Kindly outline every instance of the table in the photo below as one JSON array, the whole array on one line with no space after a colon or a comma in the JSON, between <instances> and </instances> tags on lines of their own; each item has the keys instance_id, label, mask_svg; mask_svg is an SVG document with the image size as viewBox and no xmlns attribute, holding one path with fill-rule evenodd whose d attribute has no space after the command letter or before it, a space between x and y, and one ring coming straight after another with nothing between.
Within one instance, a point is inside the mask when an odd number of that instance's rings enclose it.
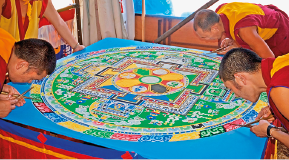
<instances>
[{"instance_id":1,"label":"table","mask_svg":"<svg viewBox=\"0 0 289 160\"><path fill-rule=\"evenodd\" d=\"M225 158L232 159L257 159L262 157L265 144L267 139L265 138L258 138L247 128L241 128L215 136L204 138L184 141L168 142L139 142L121 141L94 137L70 130L54 123L42 116L29 100L25 105L12 111L5 119L41 129L85 141L95 144L114 149L122 151L133 151L145 158L156 159L202 159L221 159ZM72 55L78 55L86 52L117 47L148 46L161 46L161 45L114 38L107 38L89 46L82 51L78 52ZM10 84L20 91L20 93L26 90L30 87L30 84Z\"/></svg>"}]
</instances>

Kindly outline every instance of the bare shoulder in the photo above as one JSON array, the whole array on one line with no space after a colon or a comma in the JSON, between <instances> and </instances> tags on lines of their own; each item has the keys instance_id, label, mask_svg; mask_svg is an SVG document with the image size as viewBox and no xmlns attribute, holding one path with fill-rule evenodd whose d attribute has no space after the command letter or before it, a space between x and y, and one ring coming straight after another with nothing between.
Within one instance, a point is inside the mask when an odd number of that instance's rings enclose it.
<instances>
[{"instance_id":1,"label":"bare shoulder","mask_svg":"<svg viewBox=\"0 0 289 160\"><path fill-rule=\"evenodd\" d=\"M289 102L289 96L288 98L289 92L289 88L285 87L283 87L279 86L281 87L276 87L272 88L270 94L272 98L273 95L273 97L277 96L281 98L282 97L287 97L287 98Z\"/></svg>"},{"instance_id":2,"label":"bare shoulder","mask_svg":"<svg viewBox=\"0 0 289 160\"><path fill-rule=\"evenodd\" d=\"M278 109L288 120L289 118L289 88L283 87L276 87L271 89L270 96Z\"/></svg>"},{"instance_id":3,"label":"bare shoulder","mask_svg":"<svg viewBox=\"0 0 289 160\"><path fill-rule=\"evenodd\" d=\"M249 35L247 34L251 35L254 34L258 34L257 27L258 26L250 26L248 27L241 28L240 27L239 32L238 34L243 37Z\"/></svg>"}]
</instances>

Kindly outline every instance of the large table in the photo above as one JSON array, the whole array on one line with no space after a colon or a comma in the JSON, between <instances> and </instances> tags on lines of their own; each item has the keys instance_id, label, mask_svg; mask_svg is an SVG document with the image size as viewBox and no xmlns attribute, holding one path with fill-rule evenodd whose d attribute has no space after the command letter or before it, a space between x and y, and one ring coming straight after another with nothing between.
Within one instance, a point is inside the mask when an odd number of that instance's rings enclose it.
<instances>
[{"instance_id":1,"label":"large table","mask_svg":"<svg viewBox=\"0 0 289 160\"><path fill-rule=\"evenodd\" d=\"M77 132L63 127L52 122L43 116L33 105L31 101L26 100L26 104L22 107L18 107L9 114L5 119L41 129L63 135L81 140L102 146L122 151L133 151L139 154L145 158L156 159L177 159L181 158L184 159L221 159L225 158L232 159L257 159L262 158L265 144L267 139L256 137L247 127L239 128L229 132L214 136L205 138L191 140L171 142L135 142L115 140L95 137ZM161 46L163 45L113 38L107 38L89 46L82 51L72 54L76 55L92 51L117 47L146 46ZM15 84L11 83L20 93L26 91L30 86L30 84Z\"/></svg>"}]
</instances>

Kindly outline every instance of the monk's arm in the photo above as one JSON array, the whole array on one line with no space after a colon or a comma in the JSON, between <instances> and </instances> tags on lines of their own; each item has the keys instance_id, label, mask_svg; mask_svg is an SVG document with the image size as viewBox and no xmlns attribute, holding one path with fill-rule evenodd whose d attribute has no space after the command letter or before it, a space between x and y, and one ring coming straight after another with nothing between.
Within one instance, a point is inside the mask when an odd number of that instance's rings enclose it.
<instances>
[{"instance_id":1,"label":"monk's arm","mask_svg":"<svg viewBox=\"0 0 289 160\"><path fill-rule=\"evenodd\" d=\"M48 0L47 8L46 9L44 13L44 15L55 28L57 31L66 42L73 48L78 50L81 50L85 47L82 45L77 45L78 43L71 33L67 25L64 21L60 16L54 7L51 1L52 0ZM78 48L74 48L75 46Z\"/></svg>"},{"instance_id":2,"label":"monk's arm","mask_svg":"<svg viewBox=\"0 0 289 160\"><path fill-rule=\"evenodd\" d=\"M270 96L278 109L281 113L282 115L288 119L289 119L289 98L288 100L289 94L289 88L281 87L271 88ZM273 137L277 139L289 148L289 134L285 133L281 131L278 131L273 129L272 134Z\"/></svg>"},{"instance_id":3,"label":"monk's arm","mask_svg":"<svg viewBox=\"0 0 289 160\"><path fill-rule=\"evenodd\" d=\"M264 58L275 57L273 53L267 44L259 35L257 31L257 26L250 26L252 27L248 27L240 28L240 29L238 34L241 39L250 46L251 49L255 52L262 58Z\"/></svg>"},{"instance_id":4,"label":"monk's arm","mask_svg":"<svg viewBox=\"0 0 289 160\"><path fill-rule=\"evenodd\" d=\"M282 143L287 147L289 148L289 134L281 131L274 128L272 128L270 132L272 137L273 137L278 140Z\"/></svg>"}]
</instances>

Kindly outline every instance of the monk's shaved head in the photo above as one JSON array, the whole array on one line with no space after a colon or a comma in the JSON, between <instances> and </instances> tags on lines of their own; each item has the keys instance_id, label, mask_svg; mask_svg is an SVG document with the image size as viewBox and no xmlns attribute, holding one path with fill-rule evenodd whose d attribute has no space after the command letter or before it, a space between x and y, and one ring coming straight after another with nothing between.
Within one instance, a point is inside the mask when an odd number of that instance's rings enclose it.
<instances>
[{"instance_id":1,"label":"monk's shaved head","mask_svg":"<svg viewBox=\"0 0 289 160\"><path fill-rule=\"evenodd\" d=\"M48 75L53 72L56 66L56 58L54 49L50 43L44 40L30 38L32 39L26 39L15 43L15 45L14 52L17 57L26 61L29 63L29 69L33 68L38 70L37 74L41 74L45 70Z\"/></svg>"},{"instance_id":2,"label":"monk's shaved head","mask_svg":"<svg viewBox=\"0 0 289 160\"><path fill-rule=\"evenodd\" d=\"M232 80L233 82L235 79L234 74L242 72L253 73L254 73L260 70L262 58L261 58L254 52L248 49L240 48L234 48L227 52L222 59L219 69L219 76L224 82Z\"/></svg>"},{"instance_id":3,"label":"monk's shaved head","mask_svg":"<svg viewBox=\"0 0 289 160\"><path fill-rule=\"evenodd\" d=\"M218 23L220 18L218 14L211 10L207 9L204 9L200 10L200 11L196 13L194 20L194 30L197 31L197 28L201 28L204 31L210 31L212 26L217 23Z\"/></svg>"}]
</instances>

